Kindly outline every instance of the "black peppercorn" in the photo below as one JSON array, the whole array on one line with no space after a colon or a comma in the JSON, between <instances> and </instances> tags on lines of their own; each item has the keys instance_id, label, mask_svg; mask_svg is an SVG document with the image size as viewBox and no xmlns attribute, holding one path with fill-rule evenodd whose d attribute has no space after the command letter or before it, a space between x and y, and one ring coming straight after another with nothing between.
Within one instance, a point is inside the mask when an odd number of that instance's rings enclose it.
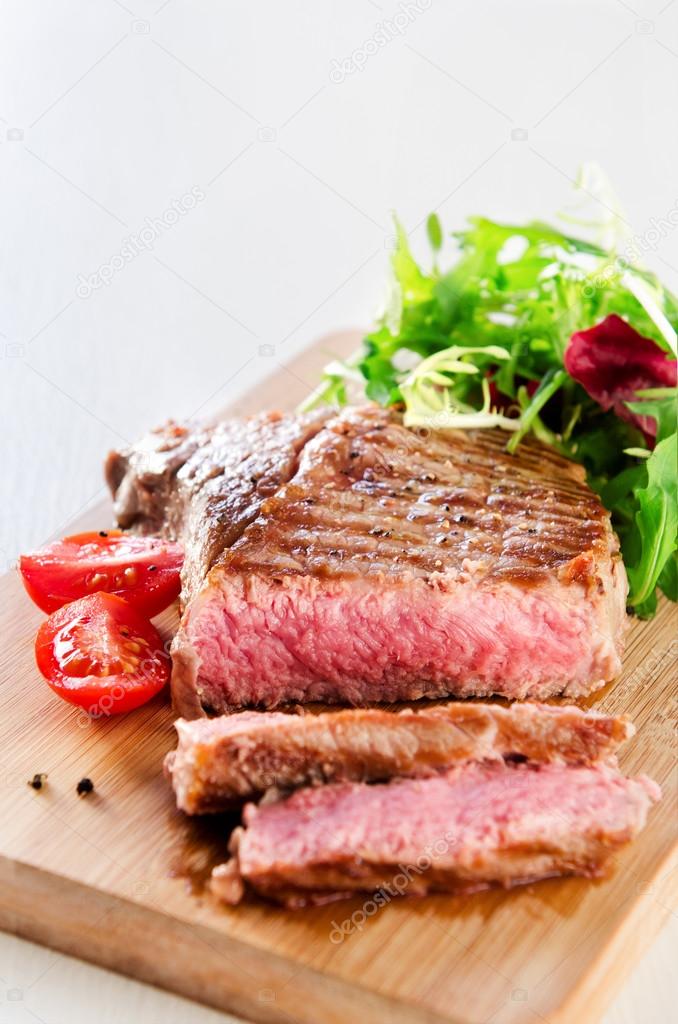
<instances>
[{"instance_id":1,"label":"black peppercorn","mask_svg":"<svg viewBox=\"0 0 678 1024\"><path fill-rule=\"evenodd\" d=\"M80 780L77 784L76 791L79 796L82 796L92 792L94 789L94 785L90 778L85 777Z\"/></svg>"}]
</instances>

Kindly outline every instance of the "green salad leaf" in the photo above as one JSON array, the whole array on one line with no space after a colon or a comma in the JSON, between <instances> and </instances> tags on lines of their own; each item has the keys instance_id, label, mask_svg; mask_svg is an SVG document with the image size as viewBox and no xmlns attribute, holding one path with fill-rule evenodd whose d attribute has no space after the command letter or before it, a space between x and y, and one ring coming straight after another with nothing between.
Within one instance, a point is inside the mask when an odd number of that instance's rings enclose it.
<instances>
[{"instance_id":1,"label":"green salad leaf","mask_svg":"<svg viewBox=\"0 0 678 1024\"><path fill-rule=\"evenodd\" d=\"M630 589L630 604L642 614L653 614L656 604L656 586L676 547L676 535L678 531L678 492L677 479L678 453L678 437L675 432L658 443L645 463L646 477L633 489L638 506L635 516L635 527L637 531L640 550L637 563L628 566Z\"/></svg>"},{"instance_id":2,"label":"green salad leaf","mask_svg":"<svg viewBox=\"0 0 678 1024\"><path fill-rule=\"evenodd\" d=\"M630 582L629 604L642 616L654 614L657 587L674 601L677 594L676 546L678 529L676 387L660 387L637 392L626 404L630 411L656 423L656 443L653 448L646 433L611 410L605 411L566 371L563 360L570 338L615 314L666 353L675 354L678 300L653 274L601 244L576 237L546 223L502 224L483 217L470 218L469 226L446 240L437 214L430 215L425 226L433 257L428 271L415 260L404 227L396 220L396 248L392 256L389 292L379 321L350 360L332 363L305 407L324 402L341 404L365 396L383 405L401 405L407 425L427 425L437 429L495 427L507 430L507 448L513 453L529 433L585 467L588 481L610 511L620 539ZM439 264L451 238L455 257L444 270Z\"/></svg>"}]
</instances>

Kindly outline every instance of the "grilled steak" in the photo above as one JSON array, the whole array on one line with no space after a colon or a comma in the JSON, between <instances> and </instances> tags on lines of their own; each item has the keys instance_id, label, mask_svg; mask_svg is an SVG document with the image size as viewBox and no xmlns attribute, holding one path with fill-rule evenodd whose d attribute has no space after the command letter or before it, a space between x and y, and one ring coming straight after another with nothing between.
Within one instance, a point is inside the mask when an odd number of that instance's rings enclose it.
<instances>
[{"instance_id":1,"label":"grilled steak","mask_svg":"<svg viewBox=\"0 0 678 1024\"><path fill-rule=\"evenodd\" d=\"M407 430L398 414L375 407L348 408L332 418L265 417L227 424L182 440L181 451L191 451L179 470L160 471L162 500L147 502L140 520L183 541L187 551L182 624L174 645L173 694L177 710L186 717L247 706L272 707L291 701L366 703L455 695L503 694L515 698L586 694L617 674L625 615L626 578L607 513L583 480L583 470L535 442L522 445L518 458L505 453L505 435L499 431L435 432ZM110 476L123 525L139 517L139 488L147 486L134 469L134 452L112 458ZM172 467L179 457L175 446L168 454Z\"/></svg>"},{"instance_id":2,"label":"grilled steak","mask_svg":"<svg viewBox=\"0 0 678 1024\"><path fill-rule=\"evenodd\" d=\"M166 768L175 791L178 808L190 814L216 811L259 795L273 786L283 789L333 781L377 781L399 776L429 775L441 769L471 760L523 759L532 762L591 763L611 756L619 745L635 731L628 721L568 706L554 707L536 704L515 704L507 708L497 704L452 703L419 710L354 709L318 714L288 714L277 712L244 712L212 719L177 720L178 746L166 759Z\"/></svg>"},{"instance_id":3,"label":"grilled steak","mask_svg":"<svg viewBox=\"0 0 678 1024\"><path fill-rule=\"evenodd\" d=\"M471 763L425 779L398 779L387 784L343 783L299 790L286 800L272 804L246 805L243 828L234 833L233 860L215 869L212 878L213 891L226 902L239 902L245 883L260 894L291 907L345 897L359 891L375 893L375 904L382 905L396 894L423 894L434 891L469 891L493 885L510 886L556 875L600 875L609 856L643 828L648 808L660 795L658 787L647 778L626 779L610 766L522 765L501 763Z\"/></svg>"}]
</instances>

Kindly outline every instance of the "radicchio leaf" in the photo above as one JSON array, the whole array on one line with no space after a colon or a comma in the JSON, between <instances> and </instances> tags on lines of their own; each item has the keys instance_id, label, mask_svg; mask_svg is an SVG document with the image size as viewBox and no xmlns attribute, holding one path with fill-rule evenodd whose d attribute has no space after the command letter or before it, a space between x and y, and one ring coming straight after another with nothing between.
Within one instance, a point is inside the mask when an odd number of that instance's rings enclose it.
<instances>
[{"instance_id":1,"label":"radicchio leaf","mask_svg":"<svg viewBox=\"0 0 678 1024\"><path fill-rule=\"evenodd\" d=\"M652 339L642 336L624 320L616 315L609 315L602 322L587 330L577 332L572 335L564 357L564 364L567 371L605 411L613 409L616 415L641 429L651 443L656 436L656 421L650 416L643 416L629 409L626 403L634 399L638 391L659 387L675 387L677 382L676 361L669 358Z\"/></svg>"}]
</instances>

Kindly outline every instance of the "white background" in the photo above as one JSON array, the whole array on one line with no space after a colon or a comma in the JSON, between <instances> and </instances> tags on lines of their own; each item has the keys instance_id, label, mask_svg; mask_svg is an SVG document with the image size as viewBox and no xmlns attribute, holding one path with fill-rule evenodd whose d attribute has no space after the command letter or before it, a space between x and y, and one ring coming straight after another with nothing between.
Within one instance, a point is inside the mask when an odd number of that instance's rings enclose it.
<instances>
[{"instance_id":1,"label":"white background","mask_svg":"<svg viewBox=\"0 0 678 1024\"><path fill-rule=\"evenodd\" d=\"M606 170L622 202L628 231L652 242L646 263L678 288L678 232L660 224L678 202L675 171L678 164L678 2L632 0L452 2L420 0L406 9L390 0L222 1L207 0L0 0L0 406L3 415L0 508L0 564L8 569L19 552L62 532L72 516L102 496L100 464L105 451L166 418L215 410L246 385L286 363L296 350L330 329L368 324L382 295L392 235L391 210L397 210L417 249L423 249L423 220L435 208L449 230L474 213L512 220L550 217L566 204L579 164L594 159ZM157 1021L216 1021L216 1014L3 936L0 940L0 1022ZM667 955L675 918L606 1018L607 1024L668 1020L674 1010ZM155 227L152 248L128 261L89 296L84 282L111 267L112 257L194 188L205 197L170 226Z\"/></svg>"}]
</instances>

